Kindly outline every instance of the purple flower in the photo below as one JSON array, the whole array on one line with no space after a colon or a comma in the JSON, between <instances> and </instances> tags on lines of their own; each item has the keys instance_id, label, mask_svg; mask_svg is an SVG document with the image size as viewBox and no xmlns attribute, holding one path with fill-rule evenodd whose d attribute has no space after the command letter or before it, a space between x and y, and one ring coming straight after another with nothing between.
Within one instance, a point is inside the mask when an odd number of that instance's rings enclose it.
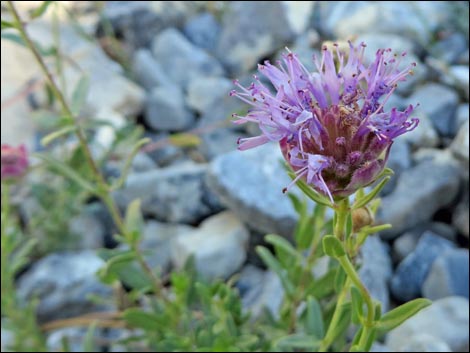
<instances>
[{"instance_id":1,"label":"purple flower","mask_svg":"<svg viewBox=\"0 0 470 353\"><path fill-rule=\"evenodd\" d=\"M279 62L277 67L266 62L258 67L259 72L270 81L274 89L274 93L255 76L252 84L247 89L235 81L240 90L230 93L254 107L244 116L234 115L236 124L251 122L258 124L262 132L261 136L239 139L239 150L245 150L272 141L279 142L285 159L294 170L297 176L289 187L301 177L318 192L331 198L342 198L354 193L359 188L371 184L383 170L394 139L417 126L419 119L409 118L414 108L412 104L402 112L395 109L385 113L384 105L395 89L399 81L403 81L410 72L413 64L403 70L399 70L401 56L393 55L390 49L377 51L374 62L367 66L363 62L365 44L354 47L350 42L348 55L339 51L337 44L332 52L324 46L321 61L314 57L317 72L311 73L305 68L294 53L289 52L283 56L283 63Z\"/></svg>"},{"instance_id":2,"label":"purple flower","mask_svg":"<svg viewBox=\"0 0 470 353\"><path fill-rule=\"evenodd\" d=\"M1 180L12 179L21 177L25 173L27 169L29 164L28 159L26 148L23 144L18 147L13 147L5 144L1 146Z\"/></svg>"}]
</instances>

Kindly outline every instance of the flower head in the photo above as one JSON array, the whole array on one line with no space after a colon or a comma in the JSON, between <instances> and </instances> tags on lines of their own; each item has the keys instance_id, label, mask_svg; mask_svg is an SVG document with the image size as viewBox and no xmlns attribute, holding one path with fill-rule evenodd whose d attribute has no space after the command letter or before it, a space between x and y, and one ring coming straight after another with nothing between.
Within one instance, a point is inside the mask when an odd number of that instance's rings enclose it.
<instances>
[{"instance_id":1,"label":"flower head","mask_svg":"<svg viewBox=\"0 0 470 353\"><path fill-rule=\"evenodd\" d=\"M13 147L5 144L1 146L1 178L2 180L18 178L24 175L29 164L28 159L26 148L23 144L18 147Z\"/></svg>"},{"instance_id":2,"label":"flower head","mask_svg":"<svg viewBox=\"0 0 470 353\"><path fill-rule=\"evenodd\" d=\"M321 59L313 58L318 72L311 73L305 68L294 53L287 52L277 67L267 61L258 67L258 71L268 79L274 88L274 93L254 75L254 81L247 89L235 81L240 90L234 90L230 93L254 107L244 116L234 115L236 124L251 122L258 124L262 132L259 136L239 140L239 150L245 150L272 141L279 142L284 156L297 175L293 183L302 178L318 192L331 198L348 196L360 188L373 182L385 167L390 147L396 137L414 129L418 123L418 119L409 119L414 107L411 105L402 112L394 108L386 113L384 105L395 89L398 82L404 80L411 71L413 64L403 70L399 70L401 56L393 55L390 49L377 51L374 61L369 66L363 62L365 47L363 43L356 47L349 43L349 54L342 53L336 44L333 52L324 46Z\"/></svg>"}]
</instances>

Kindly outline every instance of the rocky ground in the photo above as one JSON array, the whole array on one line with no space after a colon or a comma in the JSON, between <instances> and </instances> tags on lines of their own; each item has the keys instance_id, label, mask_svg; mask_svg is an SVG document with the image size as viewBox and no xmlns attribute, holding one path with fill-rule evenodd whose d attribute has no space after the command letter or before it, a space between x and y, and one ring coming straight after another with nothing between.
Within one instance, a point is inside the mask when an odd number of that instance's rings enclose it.
<instances>
[{"instance_id":1,"label":"rocky ground","mask_svg":"<svg viewBox=\"0 0 470 353\"><path fill-rule=\"evenodd\" d=\"M274 312L283 297L277 277L261 268L253 249L266 233L292 234L297 214L281 190L289 181L278 161L280 157L277 147L269 145L242 153L235 150L237 137L257 133L253 126L241 129L227 122L231 114L246 108L228 95L233 77L248 82L257 62L266 58L275 59L286 45L312 67L309 57L319 51L322 41L351 39L367 42L367 55L373 55L377 48L388 47L409 53L403 61L417 61L416 74L402 85L390 105L402 107L420 102L416 115L422 121L416 130L398 139L392 149L389 165L396 173L391 184L384 190L382 206L377 221L394 224L392 230L369 239L363 250L364 262L360 274L374 296L383 302L384 311L396 304L421 296L434 300L434 304L388 335L383 345L375 345L376 351L462 351L469 347L469 251L469 55L468 2L244 2L216 3L215 8L196 2L107 2L102 14L130 55L128 71L107 56L98 42L84 39L66 19L61 25L61 48L75 63L65 63L64 76L70 88L80 77L79 67L90 75L90 90L86 103L87 113L121 128L131 118L145 127L146 134L156 143L172 133L197 129L202 143L189 149L170 145L139 154L125 187L114 195L123 210L132 199L141 198L146 222L143 248L153 250L147 256L150 263L168 270L182 266L189 254L195 254L197 268L206 278L227 277L237 272L241 274L238 284L246 305L256 311L266 304ZM21 298L40 296L39 317L43 321L91 312L109 305L89 300L87 294L110 295L110 289L101 284L94 275L102 263L95 250L109 243L110 233L109 220L99 204L92 203L71 223L83 239L74 251L52 253L33 264L19 279L18 288ZM26 142L31 149L37 148L39 132L30 119L44 101L43 94L33 91L26 99L11 101L11 97L31 79L40 77L27 50L2 39L2 103L1 142ZM43 47L51 43L50 26L47 18L30 25L30 33ZM84 337L83 329L67 329L52 333L48 341L52 349L60 344L61 337ZM96 15L88 14L82 18L84 30L96 38L102 34ZM98 129L93 143L97 146L110 146L114 130L106 126ZM2 329L2 344L9 334Z\"/></svg>"}]
</instances>

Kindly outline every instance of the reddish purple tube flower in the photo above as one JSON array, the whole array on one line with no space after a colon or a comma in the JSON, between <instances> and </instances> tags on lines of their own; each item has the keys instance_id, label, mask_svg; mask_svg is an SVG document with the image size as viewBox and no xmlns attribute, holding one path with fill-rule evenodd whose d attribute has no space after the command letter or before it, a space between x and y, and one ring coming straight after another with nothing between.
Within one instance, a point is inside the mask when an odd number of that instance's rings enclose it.
<instances>
[{"instance_id":1,"label":"reddish purple tube flower","mask_svg":"<svg viewBox=\"0 0 470 353\"><path fill-rule=\"evenodd\" d=\"M377 51L375 59L368 67L363 62L365 43L355 47L350 43L349 55L340 52L336 44L334 53L324 46L321 61L313 58L318 71L311 73L304 67L295 54L289 52L283 56L283 63L279 62L277 67L266 62L258 67L259 72L269 80L274 88L274 94L254 75L255 81L247 89L235 81L240 90L230 93L254 107L244 116L234 115L236 124L251 122L258 124L262 132L259 136L239 140L239 150L245 150L272 141L279 142L285 159L296 173L296 177L289 187L302 178L318 192L330 198L341 198L352 194L359 188L371 184L384 169L390 148L395 138L415 128L419 119L409 118L414 108L412 104L402 112L394 108L388 112L384 112L384 105L395 89L398 82L405 79L414 64L399 71L400 56L391 54L391 49Z\"/></svg>"},{"instance_id":2,"label":"reddish purple tube flower","mask_svg":"<svg viewBox=\"0 0 470 353\"><path fill-rule=\"evenodd\" d=\"M18 147L13 147L5 144L1 146L1 180L14 179L23 176L27 169L29 164L26 148L23 144Z\"/></svg>"}]
</instances>

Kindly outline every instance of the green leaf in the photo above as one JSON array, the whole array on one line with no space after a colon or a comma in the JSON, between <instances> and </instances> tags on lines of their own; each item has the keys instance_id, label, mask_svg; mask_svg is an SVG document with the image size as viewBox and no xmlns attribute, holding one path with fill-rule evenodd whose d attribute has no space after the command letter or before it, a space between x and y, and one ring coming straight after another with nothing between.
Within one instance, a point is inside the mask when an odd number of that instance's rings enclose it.
<instances>
[{"instance_id":1,"label":"green leaf","mask_svg":"<svg viewBox=\"0 0 470 353\"><path fill-rule=\"evenodd\" d=\"M380 320L377 325L377 329L383 332L389 331L398 326L421 310L427 307L432 303L429 299L419 298L406 303L384 314Z\"/></svg>"},{"instance_id":2,"label":"green leaf","mask_svg":"<svg viewBox=\"0 0 470 353\"><path fill-rule=\"evenodd\" d=\"M89 90L89 77L85 75L86 76L82 76L76 85L72 94L71 103L71 110L74 115L78 114L85 103L86 101Z\"/></svg>"},{"instance_id":3,"label":"green leaf","mask_svg":"<svg viewBox=\"0 0 470 353\"><path fill-rule=\"evenodd\" d=\"M34 154L35 157L41 159L53 169L57 171L60 174L75 182L79 185L84 189L96 195L96 190L94 186L77 173L71 168L65 164L58 160L48 155L44 154Z\"/></svg>"},{"instance_id":4,"label":"green leaf","mask_svg":"<svg viewBox=\"0 0 470 353\"><path fill-rule=\"evenodd\" d=\"M322 299L327 296L331 294L334 290L334 286L337 270L334 268L329 270L326 274L317 280L312 282L309 288L308 293L314 297L318 299Z\"/></svg>"},{"instance_id":5,"label":"green leaf","mask_svg":"<svg viewBox=\"0 0 470 353\"><path fill-rule=\"evenodd\" d=\"M29 257L35 248L38 242L37 238L30 238L24 243L22 243L20 248L15 251L14 259L12 261L10 265L11 271L16 274L26 266L30 260Z\"/></svg>"},{"instance_id":6,"label":"green leaf","mask_svg":"<svg viewBox=\"0 0 470 353\"><path fill-rule=\"evenodd\" d=\"M335 236L331 235L328 235L324 236L322 241L325 254L326 254L331 257L337 258L345 255L346 253L342 244Z\"/></svg>"},{"instance_id":7,"label":"green leaf","mask_svg":"<svg viewBox=\"0 0 470 353\"><path fill-rule=\"evenodd\" d=\"M20 45L26 48L28 48L28 46L21 36L20 34L9 32L6 33L2 32L1 35L1 39L5 39ZM47 48L47 49L38 44L37 42L33 41L33 43L42 56L49 56L55 54L56 50L54 47Z\"/></svg>"},{"instance_id":8,"label":"green leaf","mask_svg":"<svg viewBox=\"0 0 470 353\"><path fill-rule=\"evenodd\" d=\"M347 302L342 304L339 310L340 310L340 316L337 325L334 330L333 335L333 342L337 339L342 335L343 335L348 328L351 322L351 302Z\"/></svg>"},{"instance_id":9,"label":"green leaf","mask_svg":"<svg viewBox=\"0 0 470 353\"><path fill-rule=\"evenodd\" d=\"M361 294L359 290L355 285L351 286L351 290L352 312L352 319L353 323L358 324L362 323L363 313L363 299Z\"/></svg>"},{"instance_id":10,"label":"green leaf","mask_svg":"<svg viewBox=\"0 0 470 353\"><path fill-rule=\"evenodd\" d=\"M89 327L88 328L85 336L83 340L83 351L86 352L98 352L97 347L95 347L95 337L98 321L93 321Z\"/></svg>"},{"instance_id":11,"label":"green leaf","mask_svg":"<svg viewBox=\"0 0 470 353\"><path fill-rule=\"evenodd\" d=\"M382 305L380 301L376 301L375 303L374 310L374 320L376 321L380 320L380 319L382 315Z\"/></svg>"},{"instance_id":12,"label":"green leaf","mask_svg":"<svg viewBox=\"0 0 470 353\"><path fill-rule=\"evenodd\" d=\"M280 236L274 234L270 234L265 237L266 241L271 244L275 247L278 258L283 257L287 257L283 253L290 257L290 260L298 261L300 262L303 260L302 257L286 239ZM288 263L291 261L280 261L283 263Z\"/></svg>"},{"instance_id":13,"label":"green leaf","mask_svg":"<svg viewBox=\"0 0 470 353\"><path fill-rule=\"evenodd\" d=\"M16 28L15 24L14 24L10 22L5 20L1 20L1 30L3 30L9 28Z\"/></svg>"},{"instance_id":14,"label":"green leaf","mask_svg":"<svg viewBox=\"0 0 470 353\"><path fill-rule=\"evenodd\" d=\"M141 211L141 199L136 199L129 204L126 211L125 220L125 225L126 229L130 234L130 239L128 239L132 245L138 242L143 230L144 222L143 217Z\"/></svg>"},{"instance_id":15,"label":"green leaf","mask_svg":"<svg viewBox=\"0 0 470 353\"><path fill-rule=\"evenodd\" d=\"M45 147L58 138L63 137L63 136L75 131L76 130L76 126L72 125L70 126L66 126L62 128L47 135L41 139L41 144Z\"/></svg>"},{"instance_id":16,"label":"green leaf","mask_svg":"<svg viewBox=\"0 0 470 353\"><path fill-rule=\"evenodd\" d=\"M322 311L320 305L316 299L310 296L307 299L306 319L305 324L305 329L306 333L313 336L318 339L322 339L325 333L324 330L324 324L322 315Z\"/></svg>"},{"instance_id":17,"label":"green leaf","mask_svg":"<svg viewBox=\"0 0 470 353\"><path fill-rule=\"evenodd\" d=\"M317 350L320 344L320 341L310 336L303 334L294 334L292 335L286 336L279 339L275 344L279 349L284 350L297 350L299 349L309 351L313 351Z\"/></svg>"},{"instance_id":18,"label":"green leaf","mask_svg":"<svg viewBox=\"0 0 470 353\"><path fill-rule=\"evenodd\" d=\"M355 201L352 207L352 210L357 209L358 209L365 206L376 197L390 179L390 176L387 176L379 182L370 193L359 199Z\"/></svg>"},{"instance_id":19,"label":"green leaf","mask_svg":"<svg viewBox=\"0 0 470 353\"><path fill-rule=\"evenodd\" d=\"M292 298L295 292L295 288L293 284L287 275L287 271L282 267L278 260L265 248L260 246L256 246L256 251L268 268L276 273L280 279L284 289L285 289L287 295Z\"/></svg>"},{"instance_id":20,"label":"green leaf","mask_svg":"<svg viewBox=\"0 0 470 353\"><path fill-rule=\"evenodd\" d=\"M307 197L319 204L321 204L329 207L333 207L329 199L326 197L318 193L313 189L306 183L301 179L299 179L296 183L296 184ZM292 171L288 171L288 174L291 178L293 181L296 177L296 175Z\"/></svg>"},{"instance_id":21,"label":"green leaf","mask_svg":"<svg viewBox=\"0 0 470 353\"><path fill-rule=\"evenodd\" d=\"M48 8L54 1L44 1L39 7L31 11L30 14L31 18L34 19L39 17L45 13Z\"/></svg>"},{"instance_id":22,"label":"green leaf","mask_svg":"<svg viewBox=\"0 0 470 353\"><path fill-rule=\"evenodd\" d=\"M123 319L132 327L136 328L140 328L146 331L152 332L159 331L166 328L162 326L161 322L161 317L155 314L142 311L141 309L132 308L127 310L123 314Z\"/></svg>"},{"instance_id":23,"label":"green leaf","mask_svg":"<svg viewBox=\"0 0 470 353\"><path fill-rule=\"evenodd\" d=\"M345 283L346 279L346 273L342 267L340 266L338 266L336 270L335 276L334 279L334 288L336 293L340 293Z\"/></svg>"}]
</instances>

